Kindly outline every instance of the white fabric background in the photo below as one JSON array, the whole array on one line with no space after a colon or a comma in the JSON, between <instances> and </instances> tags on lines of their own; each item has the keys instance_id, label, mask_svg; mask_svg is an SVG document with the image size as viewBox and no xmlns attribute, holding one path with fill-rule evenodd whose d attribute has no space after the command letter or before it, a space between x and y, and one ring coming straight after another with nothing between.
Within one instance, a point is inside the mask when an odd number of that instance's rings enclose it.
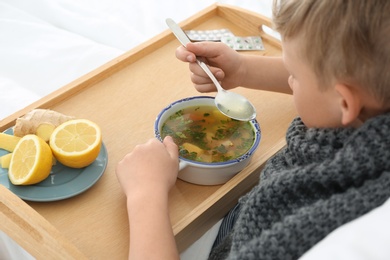
<instances>
[{"instance_id":1,"label":"white fabric background","mask_svg":"<svg viewBox=\"0 0 390 260\"><path fill-rule=\"evenodd\" d=\"M188 1L172 0L157 1L153 0L134 1L122 0L0 0L0 120L105 63L167 29L164 19L170 17L179 22L214 3L212 0L192 0ZM359 219L341 227L326 238L306 254L302 259L390 259L389 234L390 202ZM218 224L188 250L182 254L182 259L205 259L218 229ZM28 259L31 258L0 230L0 259ZM271 0L222 0L218 2L245 8L271 17Z\"/></svg>"}]
</instances>

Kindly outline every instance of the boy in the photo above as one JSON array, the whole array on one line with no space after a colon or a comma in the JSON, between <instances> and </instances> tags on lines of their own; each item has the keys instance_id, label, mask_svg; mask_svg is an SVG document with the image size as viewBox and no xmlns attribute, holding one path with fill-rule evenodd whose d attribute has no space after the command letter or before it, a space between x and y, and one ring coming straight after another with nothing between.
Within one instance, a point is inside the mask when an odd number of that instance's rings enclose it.
<instances>
[{"instance_id":1,"label":"boy","mask_svg":"<svg viewBox=\"0 0 390 260\"><path fill-rule=\"evenodd\" d=\"M238 219L226 230L219 230L227 236L218 236L210 255L210 259L297 259L336 228L368 212L384 203L390 196L390 72L390 45L388 41L390 33L390 3L386 0L358 1L352 0L281 0L274 3L274 27L282 35L283 58L269 58L239 54L220 43L197 43L178 48L176 52L178 59L188 62L196 89L201 92L216 91L209 79L195 63L195 56L205 57L212 71L227 89L241 86L293 94L299 116L291 124L286 134L287 146L268 161L261 175L259 184L243 197L227 219ZM138 146L118 164L117 175L126 194L130 223L130 257L155 257L161 259L173 259L178 257L170 225L167 206L168 192L173 185L177 174L177 146L167 137L162 144L152 139L146 144ZM152 206L145 209L144 204ZM147 199L154 203L145 203Z\"/></svg>"}]
</instances>

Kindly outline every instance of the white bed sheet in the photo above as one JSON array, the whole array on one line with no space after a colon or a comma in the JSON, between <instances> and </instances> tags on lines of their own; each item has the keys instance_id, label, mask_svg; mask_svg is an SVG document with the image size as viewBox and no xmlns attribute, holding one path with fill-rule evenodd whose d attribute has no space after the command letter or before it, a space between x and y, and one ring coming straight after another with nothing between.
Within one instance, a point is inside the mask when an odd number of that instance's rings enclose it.
<instances>
[{"instance_id":1,"label":"white bed sheet","mask_svg":"<svg viewBox=\"0 0 390 260\"><path fill-rule=\"evenodd\" d=\"M194 0L190 1L170 0L161 1L151 0L135 1L121 0L0 0L0 120L1 120L29 104L87 73L167 29L164 18L170 17L179 22L214 3L212 0ZM342 227L305 255L305 259L319 259L317 252L324 257L331 252L326 248L331 248L335 258L354 259L354 252L358 250L367 252L382 250L380 255L372 254L373 259L389 259L390 252L384 248L389 238L381 235L384 229L389 234L389 202L372 214L368 214L359 220ZM272 0L222 0L218 2L242 7L270 17ZM0 259L29 259L27 255L4 234L0 230ZM208 246L215 236L217 225L191 248L182 255L183 259L192 259L196 252ZM347 244L346 238L356 238ZM380 244L376 238L380 239Z\"/></svg>"}]
</instances>

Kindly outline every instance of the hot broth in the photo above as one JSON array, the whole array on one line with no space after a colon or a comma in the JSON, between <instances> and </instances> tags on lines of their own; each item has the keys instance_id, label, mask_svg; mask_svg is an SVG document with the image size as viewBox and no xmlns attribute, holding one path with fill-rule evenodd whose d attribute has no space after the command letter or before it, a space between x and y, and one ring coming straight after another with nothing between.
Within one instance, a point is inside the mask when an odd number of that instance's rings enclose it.
<instances>
[{"instance_id":1,"label":"hot broth","mask_svg":"<svg viewBox=\"0 0 390 260\"><path fill-rule=\"evenodd\" d=\"M244 122L235 120L225 116L214 106L196 106L183 109L170 116L163 124L161 134L163 138L168 135L172 137L174 141L179 147L179 153L181 157L196 161L208 163L228 161L239 157L244 154L250 149L254 142L255 134L250 122Z\"/></svg>"}]
</instances>

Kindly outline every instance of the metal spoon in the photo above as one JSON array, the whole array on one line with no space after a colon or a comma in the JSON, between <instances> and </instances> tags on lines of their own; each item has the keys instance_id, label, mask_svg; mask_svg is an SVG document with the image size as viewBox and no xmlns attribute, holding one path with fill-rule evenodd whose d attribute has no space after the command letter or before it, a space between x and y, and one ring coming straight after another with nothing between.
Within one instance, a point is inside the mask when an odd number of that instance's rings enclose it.
<instances>
[{"instance_id":1,"label":"metal spoon","mask_svg":"<svg viewBox=\"0 0 390 260\"><path fill-rule=\"evenodd\" d=\"M256 116L256 111L253 105L244 97L236 93L226 91L220 84L208 67L204 62L197 58L197 62L202 69L203 69L213 82L217 88L218 93L215 98L215 103L217 107L222 113L231 118L242 121L248 121L254 119ZM166 22L168 26L174 34L184 47L191 41L178 24L171 19L167 17Z\"/></svg>"}]
</instances>

